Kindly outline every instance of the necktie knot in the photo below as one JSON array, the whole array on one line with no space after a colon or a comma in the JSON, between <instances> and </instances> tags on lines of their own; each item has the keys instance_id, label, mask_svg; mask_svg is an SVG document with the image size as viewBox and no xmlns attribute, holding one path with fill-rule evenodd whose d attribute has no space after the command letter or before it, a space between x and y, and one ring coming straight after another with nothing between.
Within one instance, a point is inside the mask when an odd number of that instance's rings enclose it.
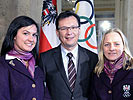
<instances>
[{"instance_id":1,"label":"necktie knot","mask_svg":"<svg viewBox=\"0 0 133 100\"><path fill-rule=\"evenodd\" d=\"M66 55L69 57L70 60L73 56L73 54L71 52Z\"/></svg>"}]
</instances>

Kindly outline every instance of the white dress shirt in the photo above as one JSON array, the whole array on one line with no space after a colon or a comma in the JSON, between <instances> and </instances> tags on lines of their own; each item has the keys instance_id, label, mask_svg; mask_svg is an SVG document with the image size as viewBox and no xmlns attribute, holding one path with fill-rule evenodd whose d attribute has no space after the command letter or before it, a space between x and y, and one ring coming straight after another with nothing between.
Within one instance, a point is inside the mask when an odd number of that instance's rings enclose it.
<instances>
[{"instance_id":1,"label":"white dress shirt","mask_svg":"<svg viewBox=\"0 0 133 100\"><path fill-rule=\"evenodd\" d=\"M62 45L61 48L61 52L63 61L64 67L66 73L67 79L68 77L68 63L69 59L67 55L67 54L71 52L73 55L72 59L74 63L76 69L76 73L77 71L78 57L78 45L71 51L66 50Z\"/></svg>"}]
</instances>

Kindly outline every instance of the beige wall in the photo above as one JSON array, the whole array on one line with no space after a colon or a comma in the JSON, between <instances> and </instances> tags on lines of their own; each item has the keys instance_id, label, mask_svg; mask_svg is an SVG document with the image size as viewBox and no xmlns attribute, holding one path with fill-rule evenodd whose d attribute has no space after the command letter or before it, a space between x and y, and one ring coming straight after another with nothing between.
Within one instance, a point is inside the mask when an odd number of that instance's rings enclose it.
<instances>
[{"instance_id":1,"label":"beige wall","mask_svg":"<svg viewBox=\"0 0 133 100\"><path fill-rule=\"evenodd\" d=\"M125 0L126 3L127 1L127 5L125 11L127 14L126 13L127 17L126 15L127 25L126 23L127 29L127 36L129 43L130 49L133 55L133 0Z\"/></svg>"},{"instance_id":2,"label":"beige wall","mask_svg":"<svg viewBox=\"0 0 133 100\"><path fill-rule=\"evenodd\" d=\"M115 11L115 16L116 14L115 19L116 26L120 28L124 33L126 36L128 40L129 45L132 55L133 53L133 44L132 46L133 42L133 0L116 0L115 3L116 4Z\"/></svg>"},{"instance_id":3,"label":"beige wall","mask_svg":"<svg viewBox=\"0 0 133 100\"><path fill-rule=\"evenodd\" d=\"M41 16L42 6L43 0L0 0L0 47L1 49L1 44L3 40L5 34L7 30L8 26L13 19L17 16L22 15L26 15L31 17L40 25L41 20Z\"/></svg>"}]
</instances>

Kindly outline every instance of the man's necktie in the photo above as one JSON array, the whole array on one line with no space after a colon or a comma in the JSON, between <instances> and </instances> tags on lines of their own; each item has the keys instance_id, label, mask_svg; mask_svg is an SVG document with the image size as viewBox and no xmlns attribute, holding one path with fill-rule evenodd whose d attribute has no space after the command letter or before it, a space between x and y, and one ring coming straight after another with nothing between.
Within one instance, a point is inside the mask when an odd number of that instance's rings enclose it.
<instances>
[{"instance_id":1,"label":"man's necktie","mask_svg":"<svg viewBox=\"0 0 133 100\"><path fill-rule=\"evenodd\" d=\"M72 59L73 55L72 53L68 53L67 56L69 57L68 68L68 75L70 86L73 92L74 88L76 79L76 71L74 63Z\"/></svg>"}]
</instances>

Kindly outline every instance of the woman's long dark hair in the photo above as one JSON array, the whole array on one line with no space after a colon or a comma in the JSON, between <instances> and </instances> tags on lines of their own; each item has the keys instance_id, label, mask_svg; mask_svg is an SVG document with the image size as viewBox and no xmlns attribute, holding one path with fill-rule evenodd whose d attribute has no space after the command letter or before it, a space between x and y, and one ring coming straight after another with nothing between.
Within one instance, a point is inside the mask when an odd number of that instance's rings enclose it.
<instances>
[{"instance_id":1,"label":"woman's long dark hair","mask_svg":"<svg viewBox=\"0 0 133 100\"><path fill-rule=\"evenodd\" d=\"M29 26L33 24L35 25L37 29L37 33L39 33L39 29L37 24L32 18L25 16L21 16L17 17L13 20L9 26L9 27L6 34L5 38L2 45L1 52L1 56L5 55L7 53L12 49L14 48L14 38L17 34L18 30L23 27ZM38 36L37 38L37 42L35 47L31 52L35 58L37 62L38 56Z\"/></svg>"}]
</instances>

